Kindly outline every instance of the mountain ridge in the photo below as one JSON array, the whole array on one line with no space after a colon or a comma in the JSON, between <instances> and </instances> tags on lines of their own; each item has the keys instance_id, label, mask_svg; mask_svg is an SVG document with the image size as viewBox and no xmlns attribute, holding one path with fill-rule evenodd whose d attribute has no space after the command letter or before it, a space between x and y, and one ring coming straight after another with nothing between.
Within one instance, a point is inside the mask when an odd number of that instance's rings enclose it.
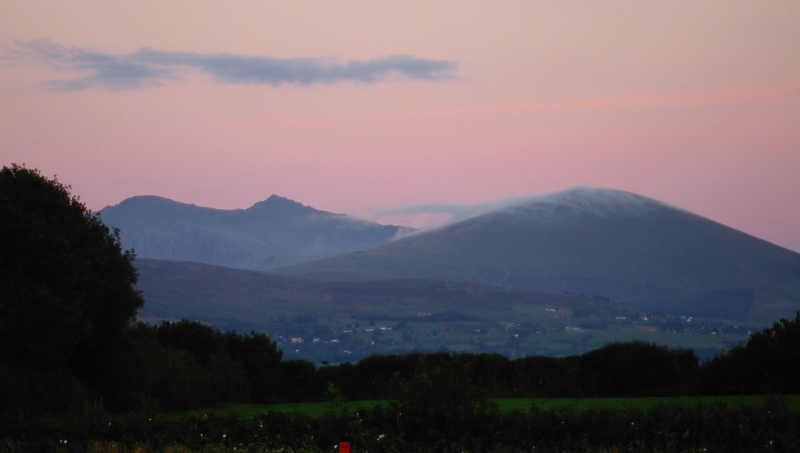
<instances>
[{"instance_id":1,"label":"mountain ridge","mask_svg":"<svg viewBox=\"0 0 800 453\"><path fill-rule=\"evenodd\" d=\"M398 233L409 231L404 227L379 224L341 214L318 210L287 198L274 195L245 209L225 210L198 206L151 195L129 198L99 211L100 219L109 226L121 229L122 247L133 248L140 257L178 261L193 261L242 269L263 270L282 265L305 261L380 245L392 240Z\"/></svg>"}]
</instances>

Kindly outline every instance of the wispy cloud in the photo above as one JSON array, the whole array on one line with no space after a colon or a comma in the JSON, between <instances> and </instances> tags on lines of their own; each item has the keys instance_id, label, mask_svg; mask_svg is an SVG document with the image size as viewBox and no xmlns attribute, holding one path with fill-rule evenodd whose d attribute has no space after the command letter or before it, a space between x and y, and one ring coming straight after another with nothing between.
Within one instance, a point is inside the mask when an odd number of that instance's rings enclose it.
<instances>
[{"instance_id":1,"label":"wispy cloud","mask_svg":"<svg viewBox=\"0 0 800 453\"><path fill-rule=\"evenodd\" d=\"M78 47L65 47L46 40L17 43L21 55L26 61L47 64L58 69L82 74L76 78L52 80L47 83L50 88L58 90L81 90L95 88L114 90L135 89L162 84L167 80L181 79L181 73L188 69L195 69L212 76L217 82L236 84L264 84L274 86L285 84L311 85L317 83L331 84L349 81L370 84L396 79L435 81L457 79L455 61L433 60L404 55L395 55L366 60L355 60L343 62L333 58L276 58L265 56L246 56L231 54L206 55L193 52L166 51L149 48L143 48L129 54L111 54Z\"/></svg>"},{"instance_id":2,"label":"wispy cloud","mask_svg":"<svg viewBox=\"0 0 800 453\"><path fill-rule=\"evenodd\" d=\"M485 201L472 204L460 203L427 203L379 210L370 216L370 220L382 223L396 224L418 228L423 230L447 225L501 209L517 205L544 197L537 194L529 194L521 196Z\"/></svg>"}]
</instances>

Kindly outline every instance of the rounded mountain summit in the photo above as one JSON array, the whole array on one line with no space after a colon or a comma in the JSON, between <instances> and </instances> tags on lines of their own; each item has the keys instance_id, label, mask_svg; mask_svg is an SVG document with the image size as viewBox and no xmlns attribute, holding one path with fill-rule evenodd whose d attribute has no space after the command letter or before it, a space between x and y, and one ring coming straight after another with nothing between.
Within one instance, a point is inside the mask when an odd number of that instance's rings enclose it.
<instances>
[{"instance_id":1,"label":"rounded mountain summit","mask_svg":"<svg viewBox=\"0 0 800 453\"><path fill-rule=\"evenodd\" d=\"M489 283L543 292L568 292L603 296L641 310L650 310L667 314L730 319L762 324L793 315L800 307L800 254L659 201L620 190L578 187L548 195L539 196L519 204L433 230L421 232L378 247L270 270L281 275L321 280L363 280L425 278Z\"/></svg>"}]
</instances>

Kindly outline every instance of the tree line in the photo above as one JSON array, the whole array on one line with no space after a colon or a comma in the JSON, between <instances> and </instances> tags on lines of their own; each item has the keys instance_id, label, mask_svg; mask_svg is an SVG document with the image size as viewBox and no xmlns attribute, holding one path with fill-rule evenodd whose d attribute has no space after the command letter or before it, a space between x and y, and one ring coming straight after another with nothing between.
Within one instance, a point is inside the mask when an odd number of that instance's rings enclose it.
<instances>
[{"instance_id":1,"label":"tree line","mask_svg":"<svg viewBox=\"0 0 800 453\"><path fill-rule=\"evenodd\" d=\"M644 342L613 343L579 356L559 357L532 356L512 360L498 354L450 353L413 353L368 357L356 363L316 366L308 360L282 360L282 351L266 334L226 332L188 320L152 325L140 322L127 326L113 361L93 367L96 374L89 379L71 369L41 370L0 365L0 390L4 413L15 414L67 411L88 402L101 400L108 409L117 411L144 410L150 411L191 409L233 402L272 403L325 401L331 399L331 387L348 400L408 398L409 385L428 386L430 392L421 391L420 404L457 389L494 398L665 396L713 394L800 394L800 312L794 320L784 320L761 332L752 335L749 342L700 365L692 350L675 349Z\"/></svg>"}]
</instances>

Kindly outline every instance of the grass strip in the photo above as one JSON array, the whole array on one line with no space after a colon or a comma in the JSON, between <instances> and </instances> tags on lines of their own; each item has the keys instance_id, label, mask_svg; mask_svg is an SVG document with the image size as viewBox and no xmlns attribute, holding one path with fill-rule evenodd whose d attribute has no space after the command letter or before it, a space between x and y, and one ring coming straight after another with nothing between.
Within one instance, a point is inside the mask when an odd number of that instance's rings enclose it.
<instances>
[{"instance_id":1,"label":"grass strip","mask_svg":"<svg viewBox=\"0 0 800 453\"><path fill-rule=\"evenodd\" d=\"M678 405L688 407L700 405L723 404L735 407L744 406L760 406L769 396L750 395L752 396L702 396L619 398L504 398L494 399L501 413L509 413L515 410L526 412L530 410L533 405L540 410L560 410L583 411L602 409L625 410L648 410L659 405ZM212 413L219 415L233 414L242 418L250 418L271 411L293 414L302 414L314 417L323 416L330 408L330 402L311 402L307 403L293 403L266 405L256 404L243 404L229 405L216 408L182 412L162 415L161 417L168 420L175 420ZM380 405L388 405L392 400L364 400L347 402L350 411L368 410ZM783 396L792 412L800 412L800 395Z\"/></svg>"}]
</instances>

